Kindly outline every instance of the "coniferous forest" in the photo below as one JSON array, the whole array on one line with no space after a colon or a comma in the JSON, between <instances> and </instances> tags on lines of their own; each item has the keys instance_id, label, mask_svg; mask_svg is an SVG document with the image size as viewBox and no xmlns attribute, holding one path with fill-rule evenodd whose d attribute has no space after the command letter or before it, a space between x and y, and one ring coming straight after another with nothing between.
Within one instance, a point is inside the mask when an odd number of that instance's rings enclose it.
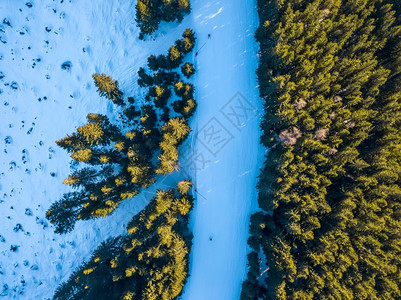
<instances>
[{"instance_id":1,"label":"coniferous forest","mask_svg":"<svg viewBox=\"0 0 401 300\"><path fill-rule=\"evenodd\" d=\"M141 213L135 216L127 226L128 235L110 239L102 243L98 249L94 251L92 258L72 274L68 282L62 284L55 293L54 299L122 299L126 300L137 299L175 299L181 292L186 280L188 269L188 256L191 245L192 234L188 230L187 225L189 216L193 203L193 198L188 193L192 183L188 181L183 181L178 183L176 190L158 191L156 196Z\"/></svg>"},{"instance_id":2,"label":"coniferous forest","mask_svg":"<svg viewBox=\"0 0 401 300\"><path fill-rule=\"evenodd\" d=\"M263 131L262 143L269 149L259 182L259 205L262 211L252 216L248 243L252 250L248 257L248 279L243 283L241 299L401 299L401 192L400 183L401 167L401 3L393 0L321 0L299 1L258 0L260 24L256 37L260 45L260 63L257 71L261 96L264 100L265 116L261 126Z\"/></svg>"},{"instance_id":3,"label":"coniferous forest","mask_svg":"<svg viewBox=\"0 0 401 300\"><path fill-rule=\"evenodd\" d=\"M59 200L54 203L47 212L47 218L55 227L55 232L63 234L72 231L77 221L105 217L114 212L121 202L127 200L135 201L135 197L141 190L157 182L157 176L164 176L179 170L179 146L187 137L190 131L188 120L195 111L197 105L194 99L194 87L180 76L188 78L195 72L189 62L184 63L184 58L194 47L196 38L192 30L186 28L180 40L170 47L167 55L149 56L147 68L140 68L138 72L138 86L147 90L146 96L139 101L129 96L126 101L117 81L104 74L94 74L93 79L100 95L110 100L118 108L117 124L112 124L107 116L90 113L87 117L88 122L80 127L73 133L57 141L57 145L69 152L74 163L80 166L63 183L71 187L73 191L67 193ZM158 191L156 196L145 209L133 218L127 227L128 235L106 240L93 254L93 258L72 274L68 282L62 284L55 293L54 299L174 299L181 293L187 277L189 253L191 247L192 235L187 226L194 199L190 194L192 184L189 180L179 181L176 190ZM174 107L172 112L168 106Z\"/></svg>"},{"instance_id":4,"label":"coniferous forest","mask_svg":"<svg viewBox=\"0 0 401 300\"><path fill-rule=\"evenodd\" d=\"M401 300L401 0L191 0L0 1L0 96L1 100L0 211L0 299L117 300Z\"/></svg>"},{"instance_id":5,"label":"coniferous forest","mask_svg":"<svg viewBox=\"0 0 401 300\"><path fill-rule=\"evenodd\" d=\"M176 21L181 22L185 15L189 14L191 10L189 0L170 0L166 1L156 0L138 0L136 7L136 21L141 31L139 38L143 39L145 35L151 34L157 30L159 26L162 21L168 22L172 22Z\"/></svg>"}]
</instances>

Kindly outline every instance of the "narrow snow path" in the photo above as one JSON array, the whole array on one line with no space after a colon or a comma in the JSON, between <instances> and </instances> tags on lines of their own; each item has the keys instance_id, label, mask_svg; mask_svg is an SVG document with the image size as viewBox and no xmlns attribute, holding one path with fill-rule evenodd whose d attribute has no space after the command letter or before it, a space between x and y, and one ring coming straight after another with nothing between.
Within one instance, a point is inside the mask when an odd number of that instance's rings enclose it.
<instances>
[{"instance_id":1,"label":"narrow snow path","mask_svg":"<svg viewBox=\"0 0 401 300\"><path fill-rule=\"evenodd\" d=\"M198 110L192 125L196 135L196 184L197 202L193 213L192 222L194 238L191 256L190 276L183 295L183 299L196 300L212 300L239 299L241 284L245 277L249 215L256 207L257 200L256 185L263 154L259 142L260 135L259 124L261 112L261 101L258 95L256 76L258 46L253 36L258 25L256 5L255 0L222 0L218 1L192 0L193 27L198 37L198 54L194 57L197 70L194 81L197 92Z\"/></svg>"}]
</instances>

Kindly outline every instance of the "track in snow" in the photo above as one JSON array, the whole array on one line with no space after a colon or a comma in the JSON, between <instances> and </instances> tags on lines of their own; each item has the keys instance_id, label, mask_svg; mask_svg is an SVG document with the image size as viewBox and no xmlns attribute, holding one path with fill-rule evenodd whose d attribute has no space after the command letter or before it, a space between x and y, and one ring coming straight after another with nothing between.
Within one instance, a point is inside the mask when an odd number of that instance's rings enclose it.
<instances>
[{"instance_id":1,"label":"track in snow","mask_svg":"<svg viewBox=\"0 0 401 300\"><path fill-rule=\"evenodd\" d=\"M218 1L192 0L193 27L198 37L198 54L194 57L197 70L194 81L197 92L198 110L192 124L195 134L194 152L196 171L195 177L197 200L193 213L192 222L194 237L191 255L190 276L182 298L190 300L239 299L241 284L246 274L246 262L249 215L256 207L256 185L263 154L259 143L260 135L259 124L262 111L256 79L257 57L258 47L254 37L258 22L255 0L222 0Z\"/></svg>"}]
</instances>

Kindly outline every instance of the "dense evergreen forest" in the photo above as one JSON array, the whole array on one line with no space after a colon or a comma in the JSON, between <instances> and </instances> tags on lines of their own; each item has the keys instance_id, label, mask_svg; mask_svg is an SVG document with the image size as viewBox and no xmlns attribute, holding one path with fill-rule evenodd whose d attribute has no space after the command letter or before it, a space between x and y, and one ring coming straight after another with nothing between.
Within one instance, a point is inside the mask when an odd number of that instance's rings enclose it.
<instances>
[{"instance_id":1,"label":"dense evergreen forest","mask_svg":"<svg viewBox=\"0 0 401 300\"><path fill-rule=\"evenodd\" d=\"M136 21L141 31L139 38L143 39L145 34L151 34L157 30L161 21L170 22L176 21L181 22L186 14L189 14L191 10L189 0L138 0L136 7Z\"/></svg>"},{"instance_id":2,"label":"dense evergreen forest","mask_svg":"<svg viewBox=\"0 0 401 300\"><path fill-rule=\"evenodd\" d=\"M158 176L165 176L179 170L179 146L187 137L190 131L188 123L197 106L194 96L194 86L181 77L190 78L195 72L192 64L184 61L185 56L193 50L196 38L191 30L187 29L169 50L167 55L150 56L146 67L138 70L138 86L147 91L145 97L139 101L131 97L125 98L116 80L104 74L94 74L93 79L100 95L110 100L115 106L116 124L112 124L106 115L89 113L87 117L88 122L80 127L73 133L57 141L58 145L70 153L75 167L73 173L63 182L73 189L52 205L47 212L47 218L55 227L56 233L66 233L72 231L77 221L105 217L113 212L121 202L133 198L142 189L156 183ZM168 191L158 191L156 196L143 211L133 217L127 228L129 235L116 237L105 242L94 252L92 259L86 263L70 277L69 281L61 285L56 292L54 299L175 299L181 292L187 277L189 253L191 247L192 235L187 226L189 216L194 200L190 193L192 183L188 180L179 182L176 189Z\"/></svg>"},{"instance_id":3,"label":"dense evergreen forest","mask_svg":"<svg viewBox=\"0 0 401 300\"><path fill-rule=\"evenodd\" d=\"M260 46L260 64L257 72L261 96L265 102L265 116L261 126L263 131L262 143L269 149L259 183L259 205L262 211L253 215L251 219L249 244L252 250L248 257L249 267L248 278L243 284L241 299L401 299L401 131L401 2L394 0L258 0L260 23L256 36Z\"/></svg>"},{"instance_id":4,"label":"dense evergreen forest","mask_svg":"<svg viewBox=\"0 0 401 300\"><path fill-rule=\"evenodd\" d=\"M189 250L191 246L192 235L188 230L187 225L194 198L187 193L193 183L187 181L180 181L176 190L158 191L156 196L141 213L135 216L127 226L128 235L119 237L105 241L100 246L93 254L91 259L72 274L69 280L57 289L54 299L121 299L125 300L138 299L161 299L165 300L174 299L181 293L186 280L188 270Z\"/></svg>"}]
</instances>

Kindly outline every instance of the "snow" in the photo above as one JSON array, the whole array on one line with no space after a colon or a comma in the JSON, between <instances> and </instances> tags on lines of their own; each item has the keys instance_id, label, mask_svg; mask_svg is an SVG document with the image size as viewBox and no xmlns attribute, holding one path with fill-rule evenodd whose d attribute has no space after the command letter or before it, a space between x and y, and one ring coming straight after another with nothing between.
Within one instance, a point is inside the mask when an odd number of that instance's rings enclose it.
<instances>
[{"instance_id":1,"label":"snow","mask_svg":"<svg viewBox=\"0 0 401 300\"><path fill-rule=\"evenodd\" d=\"M241 284L246 275L246 262L249 215L257 208L256 182L263 157L263 150L259 143L260 135L259 126L262 109L256 79L257 57L258 47L253 35L258 25L256 0L222 0L216 1L192 0L193 17L193 27L198 36L198 46L203 47L195 58L197 71L194 81L197 92L198 109L193 127L197 133L194 149L196 160L196 181L197 201L194 208L192 222L194 238L191 256L190 276L182 298L190 300L203 299L239 299Z\"/></svg>"},{"instance_id":2,"label":"snow","mask_svg":"<svg viewBox=\"0 0 401 300\"><path fill-rule=\"evenodd\" d=\"M0 78L0 105L0 223L0 294L3 298L34 299L51 298L56 287L68 278L72 271L82 263L100 243L108 237L124 233L126 224L154 195L155 187L122 204L114 214L105 219L87 222L79 222L72 233L60 236L53 233L53 229L45 219L45 211L69 189L61 183L70 174L69 155L54 143L85 122L86 115L90 112L113 115L113 106L104 98L98 96L91 75L96 72L103 72L118 80L125 94L137 96L139 92L136 84L138 68L146 64L147 57L152 53L165 53L170 45L182 34L187 24L165 26L156 41L138 41L138 30L135 23L135 1L106 0L100 1L59 1L45 0L29 1L33 7L26 6L27 1L0 0ZM67 62L71 66L68 70L61 65ZM10 250L12 246L19 246L15 252Z\"/></svg>"},{"instance_id":3,"label":"snow","mask_svg":"<svg viewBox=\"0 0 401 300\"><path fill-rule=\"evenodd\" d=\"M259 145L259 121L261 110L255 75L257 46L253 36L257 25L256 1L224 0L216 1L192 0L193 13L180 24L163 24L154 40L138 41L139 33L135 23L135 1L112 0L92 1L66 0L0 0L0 128L0 296L5 299L51 299L56 287L68 278L75 268L79 266L104 239L125 232L125 225L154 195L154 186L133 199L126 201L108 218L78 223L74 231L66 235L56 235L45 219L45 211L69 189L61 183L70 172L69 155L55 144L55 140L63 137L85 122L86 115L90 112L106 114L113 118L113 107L109 101L98 96L91 77L94 72L103 72L118 80L125 95L138 97L141 93L136 84L138 68L145 65L148 55L163 53L180 37L185 28L194 28L198 38L198 55L191 57L198 71L194 78L199 109L192 121L193 133L188 143L181 148L183 169L194 176L197 199L191 222L195 237L191 256L190 277L182 299L237 299L246 271L246 259L249 215L256 207L256 179L264 151ZM233 112L241 112L239 103L244 106L246 114L237 117ZM160 183L158 187L171 187L173 179ZM221 130L218 136L209 134L214 130Z\"/></svg>"}]
</instances>

